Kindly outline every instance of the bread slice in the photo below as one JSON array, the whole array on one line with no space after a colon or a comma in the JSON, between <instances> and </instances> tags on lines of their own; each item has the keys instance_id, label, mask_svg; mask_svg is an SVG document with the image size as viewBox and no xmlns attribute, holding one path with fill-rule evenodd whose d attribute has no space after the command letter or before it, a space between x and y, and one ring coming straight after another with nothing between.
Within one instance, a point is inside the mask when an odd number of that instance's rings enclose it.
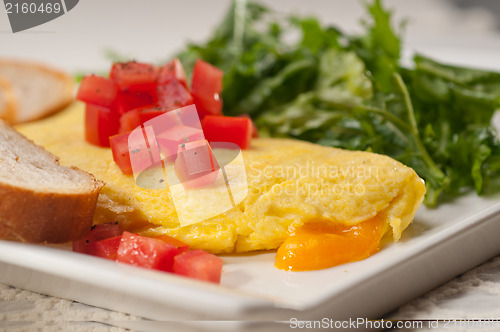
<instances>
[{"instance_id":1,"label":"bread slice","mask_svg":"<svg viewBox=\"0 0 500 332\"><path fill-rule=\"evenodd\" d=\"M2 116L1 105L5 100L0 91L0 118L3 118L12 124L26 122L39 119L51 114L67 106L73 99L73 81L71 77L63 72L54 69L47 66L30 62L5 59L0 59L0 78L9 83L14 97L16 106L7 117ZM0 90L3 89L0 85Z\"/></svg>"},{"instance_id":2,"label":"bread slice","mask_svg":"<svg viewBox=\"0 0 500 332\"><path fill-rule=\"evenodd\" d=\"M57 157L31 141L11 127L5 121L0 120L0 238L4 239L36 243L60 243L77 240L85 236L90 230L97 201L100 190L104 184L92 175L76 168L71 168L60 166Z\"/></svg>"},{"instance_id":3,"label":"bread slice","mask_svg":"<svg viewBox=\"0 0 500 332\"><path fill-rule=\"evenodd\" d=\"M0 119L3 119L11 123L15 122L15 111L17 107L17 103L16 103L14 94L13 89L11 85L7 80L0 77Z\"/></svg>"}]
</instances>

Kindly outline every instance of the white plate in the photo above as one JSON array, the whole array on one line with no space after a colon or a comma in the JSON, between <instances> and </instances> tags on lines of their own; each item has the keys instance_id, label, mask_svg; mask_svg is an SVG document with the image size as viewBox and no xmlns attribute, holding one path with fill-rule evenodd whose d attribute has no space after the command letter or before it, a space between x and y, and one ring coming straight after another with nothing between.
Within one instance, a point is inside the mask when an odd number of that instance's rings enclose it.
<instances>
[{"instance_id":1,"label":"white plate","mask_svg":"<svg viewBox=\"0 0 500 332\"><path fill-rule=\"evenodd\" d=\"M421 208L416 218L399 243L390 245L366 260L319 271L297 273L280 271L274 267L274 253L264 253L242 256L226 256L221 286L212 285L158 272L141 269L71 252L68 246L49 247L0 241L0 282L42 293L161 321L161 325L149 324L147 329L164 331L166 321L178 328L225 330L231 331L257 328L261 330L287 329L288 323L275 325L275 321L287 321L292 318L315 319L378 318L408 301L500 253L500 196L485 198L471 194L432 210ZM455 52L456 64L480 64L483 58ZM423 46L423 52L443 60L442 51ZM498 62L483 62L484 66L499 70ZM112 322L124 326L126 322ZM128 322L127 327L135 327Z\"/></svg>"},{"instance_id":2,"label":"white plate","mask_svg":"<svg viewBox=\"0 0 500 332\"><path fill-rule=\"evenodd\" d=\"M479 198L474 195L469 195L433 210L421 208L415 220L399 243L390 245L366 260L319 271L293 273L281 271L274 267L274 253L265 253L243 256L226 256L221 287L163 273L146 270L70 252L68 246L51 247L0 241L0 282L46 294L66 298L101 307L133 314L152 319L190 325L189 321L224 321L228 323L213 329L240 329L256 327L277 329L272 322L294 318L311 319L331 318L340 319L364 317L377 318L409 300L499 253L500 249L500 197Z\"/></svg>"}]
</instances>

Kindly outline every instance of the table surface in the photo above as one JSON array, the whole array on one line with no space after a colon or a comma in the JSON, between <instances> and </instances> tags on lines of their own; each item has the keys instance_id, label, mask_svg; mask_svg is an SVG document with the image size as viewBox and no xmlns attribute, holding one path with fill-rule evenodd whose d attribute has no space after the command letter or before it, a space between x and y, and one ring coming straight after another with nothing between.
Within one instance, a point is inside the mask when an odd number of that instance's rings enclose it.
<instances>
[{"instance_id":1,"label":"table surface","mask_svg":"<svg viewBox=\"0 0 500 332\"><path fill-rule=\"evenodd\" d=\"M230 0L139 1L109 0L105 1L87 0L81 2L67 14L43 25L20 33L12 34L5 12L0 11L0 56L17 57L42 61L72 72L95 71L108 68L109 62L104 55L107 49L145 61L159 61L168 59L170 55L188 41L200 41L206 38L215 24L220 20L229 4ZM405 34L405 54L410 55L416 50L449 62L467 64L500 70L500 25L500 6L493 1L480 1L490 7L475 6L473 1L445 0L393 1L385 1L389 7L394 8L396 21L405 18L409 19ZM67 300L55 298L0 284L0 330L19 331L49 330L100 331L121 331L127 328L145 329L142 318L93 307ZM487 319L500 318L500 255L406 304L384 317L388 319ZM333 0L268 0L263 2L280 11L317 15L324 23L332 23L349 32L360 31L359 19L363 14L363 7L357 1ZM467 331L472 327L457 324L453 330ZM499 329L498 325L483 329L494 331Z\"/></svg>"}]
</instances>

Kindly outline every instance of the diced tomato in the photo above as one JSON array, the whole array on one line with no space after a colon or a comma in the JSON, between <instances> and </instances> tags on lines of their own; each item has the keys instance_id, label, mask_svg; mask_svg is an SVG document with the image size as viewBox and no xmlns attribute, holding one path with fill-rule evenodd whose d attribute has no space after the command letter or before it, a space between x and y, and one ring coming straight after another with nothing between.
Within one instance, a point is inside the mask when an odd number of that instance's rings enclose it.
<instances>
[{"instance_id":1,"label":"diced tomato","mask_svg":"<svg viewBox=\"0 0 500 332\"><path fill-rule=\"evenodd\" d=\"M128 145L128 138L130 133L124 133L122 134L116 135L109 138L110 145L112 150L113 158L115 162L124 174L129 175L133 174Z\"/></svg>"},{"instance_id":2,"label":"diced tomato","mask_svg":"<svg viewBox=\"0 0 500 332\"><path fill-rule=\"evenodd\" d=\"M179 124L198 129L198 130L202 130L201 122L195 105L193 104L192 104L177 110L174 112L178 115L179 121L180 119Z\"/></svg>"},{"instance_id":3,"label":"diced tomato","mask_svg":"<svg viewBox=\"0 0 500 332\"><path fill-rule=\"evenodd\" d=\"M240 114L242 115L238 115L238 117L246 118L250 119L250 120L252 124L252 138L258 138L259 136L258 128L257 127L251 118L248 114Z\"/></svg>"},{"instance_id":4,"label":"diced tomato","mask_svg":"<svg viewBox=\"0 0 500 332\"><path fill-rule=\"evenodd\" d=\"M154 167L162 167L162 160L159 147L157 143L154 131L152 126L146 125L145 126L134 129L130 134L128 138L128 147L130 154L130 159L133 173L137 176L147 169Z\"/></svg>"},{"instance_id":5,"label":"diced tomato","mask_svg":"<svg viewBox=\"0 0 500 332\"><path fill-rule=\"evenodd\" d=\"M114 63L110 72L110 78L115 81L121 90L125 90L142 91L147 90L156 85L156 81L158 76L158 70L154 65L132 61L130 62Z\"/></svg>"},{"instance_id":6,"label":"diced tomato","mask_svg":"<svg viewBox=\"0 0 500 332\"><path fill-rule=\"evenodd\" d=\"M211 116L209 115L202 120L202 125L205 137L210 142L228 142L237 144L242 149L247 149L250 145L252 134L252 123L249 118L239 117Z\"/></svg>"},{"instance_id":7,"label":"diced tomato","mask_svg":"<svg viewBox=\"0 0 500 332\"><path fill-rule=\"evenodd\" d=\"M156 138L161 150L167 160L174 160L177 155L179 145L183 143L196 141L204 139L203 131L199 129L187 126L181 125L177 125L167 129L163 132L157 135Z\"/></svg>"},{"instance_id":8,"label":"diced tomato","mask_svg":"<svg viewBox=\"0 0 500 332\"><path fill-rule=\"evenodd\" d=\"M121 235L123 231L121 229L118 223L106 223L102 224L99 224L92 226L91 231L92 236L98 241L101 240L112 237Z\"/></svg>"},{"instance_id":9,"label":"diced tomato","mask_svg":"<svg viewBox=\"0 0 500 332\"><path fill-rule=\"evenodd\" d=\"M117 256L117 252L121 241L121 236L117 236L109 238L103 240L97 241L94 246L94 251L93 255L107 259L115 260Z\"/></svg>"},{"instance_id":10,"label":"diced tomato","mask_svg":"<svg viewBox=\"0 0 500 332\"><path fill-rule=\"evenodd\" d=\"M188 87L185 72L181 63L177 57L175 59L159 68L158 80L157 81L159 85L167 83L174 80L179 82L183 84L187 89Z\"/></svg>"},{"instance_id":11,"label":"diced tomato","mask_svg":"<svg viewBox=\"0 0 500 332\"><path fill-rule=\"evenodd\" d=\"M119 262L150 269L154 269L169 272L173 271L174 257L186 251L188 248L174 246L157 239L144 237L139 235L127 232L124 232L119 246L116 260Z\"/></svg>"},{"instance_id":12,"label":"diced tomato","mask_svg":"<svg viewBox=\"0 0 500 332\"><path fill-rule=\"evenodd\" d=\"M184 84L176 80L172 80L172 81L158 85L157 92L157 101L158 105L169 110L171 110L193 104L193 98L191 94Z\"/></svg>"},{"instance_id":13,"label":"diced tomato","mask_svg":"<svg viewBox=\"0 0 500 332\"><path fill-rule=\"evenodd\" d=\"M156 117L152 114L149 120L147 117L148 110L145 109L142 113L144 113L145 126L152 126L156 135L163 134L168 131L176 131L175 127L180 126L192 127L190 128L185 128L177 133L185 134L182 138L190 136L193 129L201 135L199 139L203 139L203 134L201 124L195 105L193 104L173 110L169 110L163 107L159 107L157 108L166 110L164 114ZM176 152L177 146L173 149L175 154ZM150 111L154 113L154 108ZM172 134L164 134L168 136Z\"/></svg>"},{"instance_id":14,"label":"diced tomato","mask_svg":"<svg viewBox=\"0 0 500 332\"><path fill-rule=\"evenodd\" d=\"M84 102L98 105L110 108L114 102L117 92L117 88L115 82L107 78L102 77L94 75L88 75L83 78L77 93L76 98L77 99Z\"/></svg>"},{"instance_id":15,"label":"diced tomato","mask_svg":"<svg viewBox=\"0 0 500 332\"><path fill-rule=\"evenodd\" d=\"M121 115L119 122L119 124L120 122L118 134L128 133L135 129L136 128L141 125L141 123L139 117L139 113L140 109L135 109L127 112Z\"/></svg>"},{"instance_id":16,"label":"diced tomato","mask_svg":"<svg viewBox=\"0 0 500 332\"><path fill-rule=\"evenodd\" d=\"M149 107L138 108L127 112L120 117L120 122L119 133L129 132L144 124L144 123L164 114L170 110L159 106Z\"/></svg>"},{"instance_id":17,"label":"diced tomato","mask_svg":"<svg viewBox=\"0 0 500 332\"><path fill-rule=\"evenodd\" d=\"M222 114L222 99L219 97L222 90L222 84L223 72L210 64L198 59L193 70L191 94L192 94L194 102L198 110L200 118L202 118L207 115L218 115Z\"/></svg>"},{"instance_id":18,"label":"diced tomato","mask_svg":"<svg viewBox=\"0 0 500 332\"><path fill-rule=\"evenodd\" d=\"M86 102L86 114L85 133L87 141L98 146L108 147L113 144L113 158L125 174L132 174L137 167L139 171L148 159L138 155L131 159L130 145L125 136L117 135L132 133L142 125L144 131L147 124L151 129L153 142L145 133L134 149L141 154L147 150L155 163L161 149L166 159L176 160L178 144L205 139L199 120L207 115L222 115L222 101L220 100L223 72L217 68L201 60L196 62L193 72L191 93L188 86L185 73L181 63L177 58L159 68L151 64L135 62L114 63L111 69L109 79L93 75L84 77L76 98ZM237 138L223 140L227 142L235 141L242 146L246 146L240 132ZM174 116L153 120L175 109ZM138 163L134 163L132 159L137 159Z\"/></svg>"},{"instance_id":19,"label":"diced tomato","mask_svg":"<svg viewBox=\"0 0 500 332\"><path fill-rule=\"evenodd\" d=\"M95 240L93 237L89 237L89 235L83 239L76 241L75 240L72 244L72 248L74 252L82 253L87 254L92 251L94 250Z\"/></svg>"},{"instance_id":20,"label":"diced tomato","mask_svg":"<svg viewBox=\"0 0 500 332\"><path fill-rule=\"evenodd\" d=\"M89 254L94 255L96 250L95 246L96 242L109 238L120 236L122 233L122 231L117 223L106 223L92 226L91 230L88 235L84 238L73 242L73 251L81 253Z\"/></svg>"},{"instance_id":21,"label":"diced tomato","mask_svg":"<svg viewBox=\"0 0 500 332\"><path fill-rule=\"evenodd\" d=\"M113 105L113 109L119 114L121 115L131 110L144 107L152 107L156 104L157 100L156 85L147 90L140 91L128 90L119 91Z\"/></svg>"},{"instance_id":22,"label":"diced tomato","mask_svg":"<svg viewBox=\"0 0 500 332\"><path fill-rule=\"evenodd\" d=\"M103 147L109 147L109 137L117 134L119 126L119 116L109 108L88 103L86 104L85 121L85 137L88 142L95 145Z\"/></svg>"},{"instance_id":23,"label":"diced tomato","mask_svg":"<svg viewBox=\"0 0 500 332\"><path fill-rule=\"evenodd\" d=\"M157 236L154 238L162 241L164 241L163 242L176 247L179 248L184 248L184 246L186 250L189 249L189 245L180 240L177 239L171 236L164 234L162 235Z\"/></svg>"},{"instance_id":24,"label":"diced tomato","mask_svg":"<svg viewBox=\"0 0 500 332\"><path fill-rule=\"evenodd\" d=\"M170 111L170 110L164 107L159 106L155 106L155 107L144 108L139 111L139 120L141 124L143 124L153 119Z\"/></svg>"},{"instance_id":25,"label":"diced tomato","mask_svg":"<svg viewBox=\"0 0 500 332\"><path fill-rule=\"evenodd\" d=\"M192 278L215 283L220 283L223 264L223 260L216 256L208 253L202 250L195 250L189 251L177 256L174 258L173 271L176 274Z\"/></svg>"},{"instance_id":26,"label":"diced tomato","mask_svg":"<svg viewBox=\"0 0 500 332\"><path fill-rule=\"evenodd\" d=\"M176 174L179 179L185 188L198 188L208 186L212 184L216 181L218 174L220 168L213 154L209 144L205 139L197 141L180 144L177 157L174 165Z\"/></svg>"}]
</instances>

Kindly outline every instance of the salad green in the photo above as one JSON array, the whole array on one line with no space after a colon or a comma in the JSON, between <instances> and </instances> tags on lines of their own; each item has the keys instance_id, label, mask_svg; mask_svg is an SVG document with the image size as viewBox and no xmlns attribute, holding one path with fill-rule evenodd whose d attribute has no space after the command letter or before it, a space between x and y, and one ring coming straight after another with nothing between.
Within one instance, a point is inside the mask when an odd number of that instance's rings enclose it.
<instances>
[{"instance_id":1,"label":"salad green","mask_svg":"<svg viewBox=\"0 0 500 332\"><path fill-rule=\"evenodd\" d=\"M415 169L426 181L427 191L425 202L430 207L474 189L479 194L494 188L500 169L500 143L490 121L500 103L500 73L442 64L417 53L413 59L414 65L410 68L400 65L401 36L392 26L390 12L384 8L379 0L367 5L370 20L364 23L366 30L362 36L350 36L334 27L325 27L314 17L281 16L257 3L244 0L235 0L227 15L206 43L189 45L178 55L186 69L192 68L196 59L201 58L225 71L223 98L225 115L250 114L264 135L295 138L334 147L371 151L388 155Z\"/></svg>"}]
</instances>

